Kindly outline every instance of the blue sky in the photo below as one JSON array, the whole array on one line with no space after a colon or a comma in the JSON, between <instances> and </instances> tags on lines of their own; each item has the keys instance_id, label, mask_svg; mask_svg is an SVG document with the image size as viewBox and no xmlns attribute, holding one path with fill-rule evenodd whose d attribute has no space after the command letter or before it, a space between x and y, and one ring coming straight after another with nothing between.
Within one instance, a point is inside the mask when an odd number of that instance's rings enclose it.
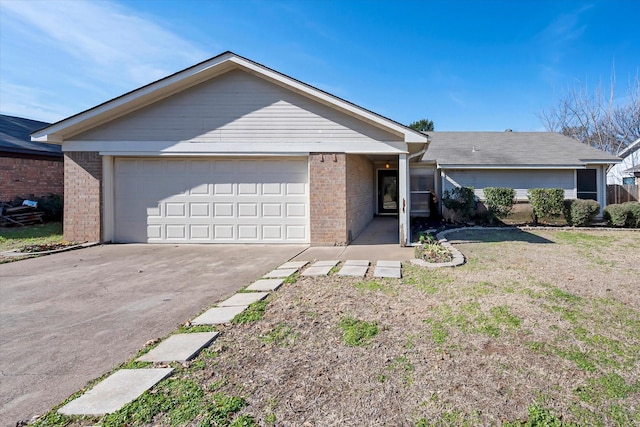
<instances>
[{"instance_id":1,"label":"blue sky","mask_svg":"<svg viewBox=\"0 0 640 427\"><path fill-rule=\"evenodd\" d=\"M544 129L538 114L554 105L562 94L581 82L594 89L601 81L608 88L614 69L619 97L640 70L640 0L556 1L549 0L417 1L350 0L280 1L276 0L178 1L161 0L113 1L1 0L0 5L0 112L47 121L60 120L179 70L229 50L402 123L428 118L434 121L436 130L535 131Z\"/></svg>"}]
</instances>

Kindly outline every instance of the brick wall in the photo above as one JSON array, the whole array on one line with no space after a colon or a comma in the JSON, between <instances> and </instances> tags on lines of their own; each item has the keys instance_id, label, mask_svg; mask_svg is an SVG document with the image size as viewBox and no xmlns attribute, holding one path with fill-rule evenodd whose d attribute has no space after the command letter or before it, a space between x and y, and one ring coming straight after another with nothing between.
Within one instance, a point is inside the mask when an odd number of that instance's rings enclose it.
<instances>
[{"instance_id":1,"label":"brick wall","mask_svg":"<svg viewBox=\"0 0 640 427\"><path fill-rule=\"evenodd\" d=\"M310 211L311 222L310 227L310 242L312 246L343 245L347 243L346 202L346 154L322 153L310 153L309 159Z\"/></svg>"},{"instance_id":2,"label":"brick wall","mask_svg":"<svg viewBox=\"0 0 640 427\"><path fill-rule=\"evenodd\" d=\"M97 152L66 152L64 160L65 202L64 207L64 239L71 241L100 241L102 236L101 229L102 223L101 219L102 205L101 188L102 162L101 158Z\"/></svg>"},{"instance_id":3,"label":"brick wall","mask_svg":"<svg viewBox=\"0 0 640 427\"><path fill-rule=\"evenodd\" d=\"M352 239L356 238L372 220L374 215L374 199L375 195L374 178L374 165L367 157L360 155L346 155L346 218L347 232L351 232Z\"/></svg>"},{"instance_id":4,"label":"brick wall","mask_svg":"<svg viewBox=\"0 0 640 427\"><path fill-rule=\"evenodd\" d=\"M51 194L63 195L64 190L63 181L63 171L64 171L62 159L54 160L35 159L12 157L0 157L0 201L10 201L17 197L25 199L33 196L37 197L44 196Z\"/></svg>"}]
</instances>

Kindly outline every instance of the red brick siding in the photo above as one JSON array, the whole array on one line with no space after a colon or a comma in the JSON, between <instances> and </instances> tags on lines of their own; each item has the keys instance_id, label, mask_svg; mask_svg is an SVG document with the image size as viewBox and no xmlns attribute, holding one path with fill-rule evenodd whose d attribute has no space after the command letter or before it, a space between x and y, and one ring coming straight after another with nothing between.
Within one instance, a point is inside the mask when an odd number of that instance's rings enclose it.
<instances>
[{"instance_id":1,"label":"red brick siding","mask_svg":"<svg viewBox=\"0 0 640 427\"><path fill-rule=\"evenodd\" d=\"M355 239L360 233L371 221L374 215L374 198L375 194L374 181L374 168L373 164L367 157L360 155L346 155L346 216L347 232L351 232L352 239Z\"/></svg>"},{"instance_id":2,"label":"red brick siding","mask_svg":"<svg viewBox=\"0 0 640 427\"><path fill-rule=\"evenodd\" d=\"M64 211L64 239L71 241L100 241L102 236L101 229L102 223L101 219L102 205L101 188L102 166L102 160L97 152L69 152L65 154L64 165L65 198Z\"/></svg>"},{"instance_id":3,"label":"red brick siding","mask_svg":"<svg viewBox=\"0 0 640 427\"><path fill-rule=\"evenodd\" d=\"M309 160L310 212L310 243L315 246L342 245L347 244L346 203L346 154L322 153L310 153Z\"/></svg>"},{"instance_id":4,"label":"red brick siding","mask_svg":"<svg viewBox=\"0 0 640 427\"><path fill-rule=\"evenodd\" d=\"M17 197L24 198L45 196L50 194L63 195L64 190L63 181L63 162L46 160L11 157L0 157L0 201L10 201Z\"/></svg>"}]
</instances>

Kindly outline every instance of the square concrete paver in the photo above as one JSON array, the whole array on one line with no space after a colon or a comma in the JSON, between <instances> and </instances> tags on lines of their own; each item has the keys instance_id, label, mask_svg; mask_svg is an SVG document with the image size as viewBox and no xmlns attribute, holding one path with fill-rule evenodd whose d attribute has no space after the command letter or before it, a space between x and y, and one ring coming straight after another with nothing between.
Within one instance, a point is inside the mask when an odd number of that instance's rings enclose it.
<instances>
[{"instance_id":1,"label":"square concrete paver","mask_svg":"<svg viewBox=\"0 0 640 427\"><path fill-rule=\"evenodd\" d=\"M125 369L117 371L78 398L70 402L57 411L65 415L101 415L111 413L116 411L126 404L134 400L147 390L172 373L173 368L159 368L157 369Z\"/></svg>"},{"instance_id":2,"label":"square concrete paver","mask_svg":"<svg viewBox=\"0 0 640 427\"><path fill-rule=\"evenodd\" d=\"M313 263L311 267L315 267L326 266L333 267L338 264L339 260L321 260Z\"/></svg>"},{"instance_id":3,"label":"square concrete paver","mask_svg":"<svg viewBox=\"0 0 640 427\"><path fill-rule=\"evenodd\" d=\"M322 276L326 276L333 267L329 266L312 266L308 268L302 273L302 276L313 277Z\"/></svg>"},{"instance_id":4,"label":"square concrete paver","mask_svg":"<svg viewBox=\"0 0 640 427\"><path fill-rule=\"evenodd\" d=\"M279 266L277 269L290 269L294 268L295 269L299 269L305 266L308 262L309 261L289 261Z\"/></svg>"},{"instance_id":5,"label":"square concrete paver","mask_svg":"<svg viewBox=\"0 0 640 427\"><path fill-rule=\"evenodd\" d=\"M297 271L297 268L292 268L288 269L276 269L264 275L263 278L285 278L293 274Z\"/></svg>"},{"instance_id":6,"label":"square concrete paver","mask_svg":"<svg viewBox=\"0 0 640 427\"><path fill-rule=\"evenodd\" d=\"M401 268L401 261L392 261L384 260L380 260L376 262L376 266L381 267L400 268Z\"/></svg>"},{"instance_id":7,"label":"square concrete paver","mask_svg":"<svg viewBox=\"0 0 640 427\"><path fill-rule=\"evenodd\" d=\"M336 273L341 276L351 276L364 277L368 269L368 264L367 266L353 265L345 265Z\"/></svg>"},{"instance_id":8,"label":"square concrete paver","mask_svg":"<svg viewBox=\"0 0 640 427\"><path fill-rule=\"evenodd\" d=\"M275 279L262 279L258 280L246 288L247 290L252 291L276 291L282 285L284 278L277 278Z\"/></svg>"},{"instance_id":9,"label":"square concrete paver","mask_svg":"<svg viewBox=\"0 0 640 427\"><path fill-rule=\"evenodd\" d=\"M376 265L374 272L374 277L389 278L401 278L401 268L387 267Z\"/></svg>"},{"instance_id":10,"label":"square concrete paver","mask_svg":"<svg viewBox=\"0 0 640 427\"><path fill-rule=\"evenodd\" d=\"M201 333L187 333L172 335L162 342L156 347L144 355L138 358L139 361L158 362L168 362L172 361L185 362L193 358L204 348L210 345L220 333L216 332L203 332Z\"/></svg>"},{"instance_id":11,"label":"square concrete paver","mask_svg":"<svg viewBox=\"0 0 640 427\"><path fill-rule=\"evenodd\" d=\"M368 267L370 263L368 260L348 260L343 264L346 266L366 266Z\"/></svg>"},{"instance_id":12,"label":"square concrete paver","mask_svg":"<svg viewBox=\"0 0 640 427\"><path fill-rule=\"evenodd\" d=\"M270 294L267 292L252 292L250 293L237 293L225 300L217 304L218 307L245 306L247 306L253 303L261 300L267 297Z\"/></svg>"},{"instance_id":13,"label":"square concrete paver","mask_svg":"<svg viewBox=\"0 0 640 427\"><path fill-rule=\"evenodd\" d=\"M217 307L213 307L193 320L191 324L200 325L209 325L230 323L233 318L244 311L249 306L245 305L245 306Z\"/></svg>"}]
</instances>

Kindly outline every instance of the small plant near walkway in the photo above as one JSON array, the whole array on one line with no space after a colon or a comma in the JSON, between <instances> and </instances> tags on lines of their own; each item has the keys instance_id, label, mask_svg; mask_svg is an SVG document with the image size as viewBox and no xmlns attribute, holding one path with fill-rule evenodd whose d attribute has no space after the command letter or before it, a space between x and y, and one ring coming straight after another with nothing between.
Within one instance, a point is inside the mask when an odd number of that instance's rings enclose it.
<instances>
[{"instance_id":1,"label":"small plant near walkway","mask_svg":"<svg viewBox=\"0 0 640 427\"><path fill-rule=\"evenodd\" d=\"M453 256L450 250L443 246L430 234L421 234L419 238L420 244L416 246L414 252L415 258L428 262L435 263L441 263L453 261Z\"/></svg>"}]
</instances>

